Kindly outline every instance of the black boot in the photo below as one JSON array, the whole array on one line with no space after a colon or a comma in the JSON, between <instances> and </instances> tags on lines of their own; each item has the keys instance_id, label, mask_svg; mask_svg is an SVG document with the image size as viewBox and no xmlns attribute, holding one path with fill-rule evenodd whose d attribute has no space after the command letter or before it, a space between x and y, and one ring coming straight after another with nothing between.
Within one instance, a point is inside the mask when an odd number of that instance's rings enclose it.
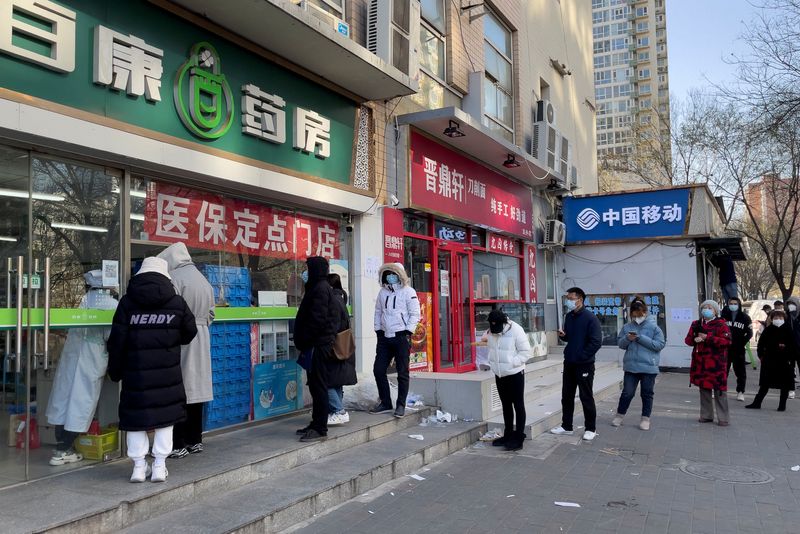
<instances>
[{"instance_id":1,"label":"black boot","mask_svg":"<svg viewBox=\"0 0 800 534\"><path fill-rule=\"evenodd\" d=\"M761 409L761 407L760 403L752 402L754 403L749 404L744 407L747 409Z\"/></svg>"},{"instance_id":2,"label":"black boot","mask_svg":"<svg viewBox=\"0 0 800 534\"><path fill-rule=\"evenodd\" d=\"M522 432L516 431L518 432L514 432L508 441L505 446L505 451L517 451L523 449L523 443L527 436Z\"/></svg>"},{"instance_id":3,"label":"black boot","mask_svg":"<svg viewBox=\"0 0 800 534\"><path fill-rule=\"evenodd\" d=\"M513 431L506 431L502 437L497 438L492 441L492 446L497 447L505 446L513 434Z\"/></svg>"}]
</instances>

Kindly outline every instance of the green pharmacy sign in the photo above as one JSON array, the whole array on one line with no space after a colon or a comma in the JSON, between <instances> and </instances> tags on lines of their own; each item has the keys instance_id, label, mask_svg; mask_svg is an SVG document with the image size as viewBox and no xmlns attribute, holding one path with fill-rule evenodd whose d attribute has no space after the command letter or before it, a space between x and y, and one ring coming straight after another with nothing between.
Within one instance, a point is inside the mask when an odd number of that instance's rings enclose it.
<instances>
[{"instance_id":1,"label":"green pharmacy sign","mask_svg":"<svg viewBox=\"0 0 800 534\"><path fill-rule=\"evenodd\" d=\"M189 58L180 68L175 78L174 89L174 99L177 112L185 127L199 137L206 139L216 139L226 134L233 123L234 104L232 92L225 75L221 73L221 61L215 48L207 42L201 42L192 47Z\"/></svg>"}]
</instances>

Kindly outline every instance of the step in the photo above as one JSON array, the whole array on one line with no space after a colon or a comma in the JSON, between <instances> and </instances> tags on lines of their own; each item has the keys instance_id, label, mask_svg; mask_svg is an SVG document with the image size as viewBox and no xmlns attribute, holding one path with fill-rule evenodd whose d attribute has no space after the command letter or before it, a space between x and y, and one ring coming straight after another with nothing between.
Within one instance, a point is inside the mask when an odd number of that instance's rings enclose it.
<instances>
[{"instance_id":1,"label":"step","mask_svg":"<svg viewBox=\"0 0 800 534\"><path fill-rule=\"evenodd\" d=\"M561 421L562 410L561 403L561 383L556 386L553 386L549 392L533 402L526 402L526 433L529 439L539 435L558 425ZM596 402L619 394L624 374L621 368L612 363L607 365L597 365L595 378L593 384L594 397ZM502 414L487 421L489 431L496 428L502 430L504 426ZM576 422L580 422L578 418L582 413L582 406L576 394L575 407L575 414Z\"/></svg>"},{"instance_id":2,"label":"step","mask_svg":"<svg viewBox=\"0 0 800 534\"><path fill-rule=\"evenodd\" d=\"M4 534L14 532L65 532L98 533L113 532L179 507L188 506L200 499L233 489L317 460L419 425L434 410L424 407L399 420L389 415L372 415L362 412L351 412L351 421L348 425L330 428L328 441L308 444L299 442L294 430L307 424L310 416L306 413L292 416L209 437L204 440L206 452L177 460L166 460L170 474L167 484L132 484L128 482L131 469L131 461L127 459L90 466L54 477L0 490L0 523Z\"/></svg>"},{"instance_id":3,"label":"step","mask_svg":"<svg viewBox=\"0 0 800 534\"><path fill-rule=\"evenodd\" d=\"M551 366L546 369L542 369L539 373L530 373L526 370L525 379L525 400L526 404L535 402L537 400L550 394L554 388L560 391L563 377L563 361L555 361L550 360ZM617 369L616 363L612 362L599 362L595 364L596 375L612 369Z\"/></svg>"},{"instance_id":4,"label":"step","mask_svg":"<svg viewBox=\"0 0 800 534\"><path fill-rule=\"evenodd\" d=\"M143 534L189 532L193 534L230 533L264 533L279 532L393 480L419 472L424 467L474 443L485 428L485 424L467 423L462 422L441 427L420 427L413 429L413 434L423 434L424 442L408 438L407 432L398 432L335 454L327 455L306 464L230 490L200 499L190 505L142 522L121 531L127 534Z\"/></svg>"}]
</instances>

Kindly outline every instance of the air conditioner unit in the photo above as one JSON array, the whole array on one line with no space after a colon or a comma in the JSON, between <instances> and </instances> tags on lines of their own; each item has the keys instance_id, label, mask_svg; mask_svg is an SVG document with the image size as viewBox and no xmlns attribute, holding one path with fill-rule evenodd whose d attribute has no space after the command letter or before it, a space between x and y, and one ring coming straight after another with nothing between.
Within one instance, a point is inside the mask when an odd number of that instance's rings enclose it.
<instances>
[{"instance_id":1,"label":"air conditioner unit","mask_svg":"<svg viewBox=\"0 0 800 534\"><path fill-rule=\"evenodd\" d=\"M350 38L350 27L348 23L325 10L319 6L307 0L301 0L295 2L300 8L305 10L311 15L329 25L336 31L346 37Z\"/></svg>"},{"instance_id":2,"label":"air conditioner unit","mask_svg":"<svg viewBox=\"0 0 800 534\"><path fill-rule=\"evenodd\" d=\"M555 246L562 246L565 244L566 236L566 225L561 221L554 219L549 219L544 222L546 223L544 245Z\"/></svg>"},{"instance_id":3,"label":"air conditioner unit","mask_svg":"<svg viewBox=\"0 0 800 534\"><path fill-rule=\"evenodd\" d=\"M571 149L569 141L566 137L561 136L559 146L559 157L557 170L566 181L569 177L569 170L571 155Z\"/></svg>"},{"instance_id":4,"label":"air conditioner unit","mask_svg":"<svg viewBox=\"0 0 800 534\"><path fill-rule=\"evenodd\" d=\"M555 111L552 103L548 100L539 100L537 103L536 119L534 120L537 122L544 122L549 125L554 126L556 121Z\"/></svg>"},{"instance_id":5,"label":"air conditioner unit","mask_svg":"<svg viewBox=\"0 0 800 534\"><path fill-rule=\"evenodd\" d=\"M420 37L420 0L370 0L368 13L367 44L368 50L416 80L419 74L418 49Z\"/></svg>"},{"instance_id":6,"label":"air conditioner unit","mask_svg":"<svg viewBox=\"0 0 800 534\"><path fill-rule=\"evenodd\" d=\"M574 165L570 166L569 185L570 190L578 189L578 174L577 167Z\"/></svg>"},{"instance_id":7,"label":"air conditioner unit","mask_svg":"<svg viewBox=\"0 0 800 534\"><path fill-rule=\"evenodd\" d=\"M542 121L534 123L533 128L533 136L531 148L531 152L532 156L544 164L546 168L557 171L559 140L560 136L556 129L546 122Z\"/></svg>"}]
</instances>

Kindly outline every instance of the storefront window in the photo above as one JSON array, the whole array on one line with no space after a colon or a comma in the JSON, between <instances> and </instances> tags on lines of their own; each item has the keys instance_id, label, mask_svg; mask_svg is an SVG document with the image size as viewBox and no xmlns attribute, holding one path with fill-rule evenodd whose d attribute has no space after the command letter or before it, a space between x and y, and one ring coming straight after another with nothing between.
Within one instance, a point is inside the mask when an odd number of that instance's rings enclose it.
<instances>
[{"instance_id":1,"label":"storefront window","mask_svg":"<svg viewBox=\"0 0 800 534\"><path fill-rule=\"evenodd\" d=\"M410 275L412 286L418 292L428 292L432 291L431 286L432 263L431 248L431 243L427 240L408 237L404 237L404 251L405 257L404 264L406 271Z\"/></svg>"},{"instance_id":2,"label":"storefront window","mask_svg":"<svg viewBox=\"0 0 800 534\"><path fill-rule=\"evenodd\" d=\"M545 253L545 267L546 297L548 301L554 301L556 297L555 280L555 272L554 257L551 251L547 250Z\"/></svg>"},{"instance_id":3,"label":"storefront window","mask_svg":"<svg viewBox=\"0 0 800 534\"><path fill-rule=\"evenodd\" d=\"M474 273L473 288L475 298L479 300L520 300L520 258L490 253L474 252L473 257L473 269Z\"/></svg>"},{"instance_id":4,"label":"storefront window","mask_svg":"<svg viewBox=\"0 0 800 534\"><path fill-rule=\"evenodd\" d=\"M405 214L403 222L404 231L410 233L421 235L429 236L429 227L427 218Z\"/></svg>"},{"instance_id":5,"label":"storefront window","mask_svg":"<svg viewBox=\"0 0 800 534\"><path fill-rule=\"evenodd\" d=\"M585 303L586 308L597 316L601 324L603 339L603 345L610 346L617 346L617 337L624 324L629 321L628 312L630 304L637 295L629 294L599 294L597 295L587 295ZM654 318L666 337L666 310L664 297L663 293L645 293L638 295L644 298L649 310L651 318Z\"/></svg>"},{"instance_id":6,"label":"storefront window","mask_svg":"<svg viewBox=\"0 0 800 534\"><path fill-rule=\"evenodd\" d=\"M486 247L486 231L479 229L472 228L471 231L471 242L473 246L480 247Z\"/></svg>"}]
</instances>

